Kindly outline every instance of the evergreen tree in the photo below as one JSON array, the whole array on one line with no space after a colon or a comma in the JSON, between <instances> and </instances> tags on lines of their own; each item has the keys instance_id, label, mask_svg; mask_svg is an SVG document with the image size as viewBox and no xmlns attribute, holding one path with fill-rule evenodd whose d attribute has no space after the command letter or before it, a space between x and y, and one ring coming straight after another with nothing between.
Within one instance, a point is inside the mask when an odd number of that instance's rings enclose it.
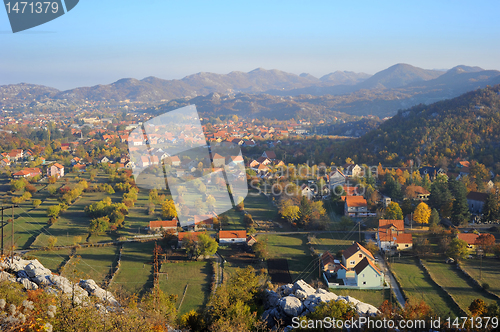
<instances>
[{"instance_id":1,"label":"evergreen tree","mask_svg":"<svg viewBox=\"0 0 500 332\"><path fill-rule=\"evenodd\" d=\"M448 186L448 179L444 176L438 176L431 186L429 200L429 205L439 211L440 211L442 216L446 218L450 216L450 212L449 210L452 203L452 196Z\"/></svg>"},{"instance_id":2,"label":"evergreen tree","mask_svg":"<svg viewBox=\"0 0 500 332\"><path fill-rule=\"evenodd\" d=\"M500 206L499 201L498 192L493 193L493 192L488 195L488 196L483 208L483 212L485 221L495 221L499 219L500 217Z\"/></svg>"},{"instance_id":3,"label":"evergreen tree","mask_svg":"<svg viewBox=\"0 0 500 332\"><path fill-rule=\"evenodd\" d=\"M429 225L435 225L439 224L440 220L439 213L436 209L432 209L430 218L429 219Z\"/></svg>"},{"instance_id":4,"label":"evergreen tree","mask_svg":"<svg viewBox=\"0 0 500 332\"><path fill-rule=\"evenodd\" d=\"M450 190L454 198L451 214L451 221L456 225L464 224L468 222L470 218L470 214L468 206L466 197L467 193L467 189L463 183L451 178L449 181Z\"/></svg>"}]
</instances>

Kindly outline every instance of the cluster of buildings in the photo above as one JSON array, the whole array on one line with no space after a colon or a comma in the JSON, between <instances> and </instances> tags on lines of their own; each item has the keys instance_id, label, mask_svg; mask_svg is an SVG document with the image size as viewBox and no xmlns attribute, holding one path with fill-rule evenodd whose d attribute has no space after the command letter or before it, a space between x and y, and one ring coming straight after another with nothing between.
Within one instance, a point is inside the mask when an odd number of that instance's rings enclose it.
<instances>
[{"instance_id":1,"label":"cluster of buildings","mask_svg":"<svg viewBox=\"0 0 500 332\"><path fill-rule=\"evenodd\" d=\"M171 220L162 220L150 221L147 230L154 232L170 231L177 234L178 242L178 247L182 247L182 242L184 238L189 237L195 241L200 233L204 233L204 229L213 229L213 219L216 215L206 215L202 216L195 216L195 225L187 227L188 231L185 230L179 231L181 228L177 219L175 218ZM252 236L247 234L246 230L221 230L216 234L220 245L244 245L251 247L257 240Z\"/></svg>"},{"instance_id":2,"label":"cluster of buildings","mask_svg":"<svg viewBox=\"0 0 500 332\"><path fill-rule=\"evenodd\" d=\"M360 244L355 242L343 251L341 259L336 259L329 251L325 251L320 258L324 278L329 287L334 288L340 287L345 288L370 289L381 289L385 287L384 279L384 275L380 268L376 266L376 260L372 253Z\"/></svg>"}]
</instances>

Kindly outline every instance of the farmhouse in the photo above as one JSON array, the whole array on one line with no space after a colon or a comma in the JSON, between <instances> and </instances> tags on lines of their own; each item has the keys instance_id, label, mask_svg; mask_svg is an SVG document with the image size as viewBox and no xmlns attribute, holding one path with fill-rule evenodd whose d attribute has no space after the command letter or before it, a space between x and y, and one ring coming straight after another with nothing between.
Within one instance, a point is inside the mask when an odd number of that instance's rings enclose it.
<instances>
[{"instance_id":1,"label":"farmhouse","mask_svg":"<svg viewBox=\"0 0 500 332\"><path fill-rule=\"evenodd\" d=\"M26 178L38 176L42 174L41 170L38 168L26 168L13 174L11 175L15 178Z\"/></svg>"},{"instance_id":2,"label":"farmhouse","mask_svg":"<svg viewBox=\"0 0 500 332\"><path fill-rule=\"evenodd\" d=\"M475 249L477 239L479 236L478 234L470 233L459 233L458 235L457 233L457 238L466 242L469 249Z\"/></svg>"},{"instance_id":3,"label":"farmhouse","mask_svg":"<svg viewBox=\"0 0 500 332\"><path fill-rule=\"evenodd\" d=\"M238 230L236 231L219 231L219 243L222 244L229 244L246 243L247 236L246 231L247 230Z\"/></svg>"},{"instance_id":4,"label":"farmhouse","mask_svg":"<svg viewBox=\"0 0 500 332\"><path fill-rule=\"evenodd\" d=\"M366 217L368 212L367 205L367 201L361 196L344 196L343 198L345 203L344 208L344 212L346 216L355 217Z\"/></svg>"},{"instance_id":5,"label":"farmhouse","mask_svg":"<svg viewBox=\"0 0 500 332\"><path fill-rule=\"evenodd\" d=\"M58 163L55 163L47 167L47 177L54 176L57 178L65 176L64 175L64 166Z\"/></svg>"},{"instance_id":6,"label":"farmhouse","mask_svg":"<svg viewBox=\"0 0 500 332\"><path fill-rule=\"evenodd\" d=\"M377 243L378 247L382 250L403 250L412 248L413 243L412 240L412 235L404 233L404 220L399 220L379 219L379 225L377 235Z\"/></svg>"},{"instance_id":7,"label":"farmhouse","mask_svg":"<svg viewBox=\"0 0 500 332\"><path fill-rule=\"evenodd\" d=\"M178 220L175 218L171 220L162 220L150 221L149 224L148 229L152 231L154 231L171 230L169 229L176 230L177 228Z\"/></svg>"}]
</instances>

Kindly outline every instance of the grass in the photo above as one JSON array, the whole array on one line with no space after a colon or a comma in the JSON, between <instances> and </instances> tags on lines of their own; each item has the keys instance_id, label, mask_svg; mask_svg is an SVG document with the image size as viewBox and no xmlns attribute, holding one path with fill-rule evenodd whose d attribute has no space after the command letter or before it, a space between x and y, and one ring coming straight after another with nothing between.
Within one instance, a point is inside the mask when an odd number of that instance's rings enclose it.
<instances>
[{"instance_id":1,"label":"grass","mask_svg":"<svg viewBox=\"0 0 500 332\"><path fill-rule=\"evenodd\" d=\"M432 308L432 310L442 317L460 317L460 312L459 311L450 299L448 299L446 293L437 286L429 277L425 275L423 270L417 266L415 260L410 257L402 257L399 259L395 259L394 263L391 264L391 269L402 286L404 293L408 296L410 300L417 302L423 301Z\"/></svg>"},{"instance_id":2,"label":"grass","mask_svg":"<svg viewBox=\"0 0 500 332\"><path fill-rule=\"evenodd\" d=\"M137 294L142 295L153 286L153 251L155 243L153 240L149 242L135 243L127 243L123 245L120 268L111 285L112 287L122 286L127 291L132 294Z\"/></svg>"},{"instance_id":3,"label":"grass","mask_svg":"<svg viewBox=\"0 0 500 332\"><path fill-rule=\"evenodd\" d=\"M275 220L277 219L278 212L276 208L267 197L262 194L258 194L258 192L254 191L249 191L248 195L244 201L244 207L247 212L252 215L253 219L258 222L260 221Z\"/></svg>"},{"instance_id":4,"label":"grass","mask_svg":"<svg viewBox=\"0 0 500 332\"><path fill-rule=\"evenodd\" d=\"M495 298L475 286L472 282L465 279L463 274L457 269L455 265L444 263L444 258L437 258L435 259L430 259L422 260L423 264L426 266L435 282L441 286L454 297L457 302L464 311L468 312L468 307L472 301L479 298L488 303L495 301Z\"/></svg>"},{"instance_id":5,"label":"grass","mask_svg":"<svg viewBox=\"0 0 500 332\"><path fill-rule=\"evenodd\" d=\"M101 284L104 280L106 276L110 271L117 258L118 250L118 246L108 246L104 247L99 247L81 248L77 250L76 255L67 264L75 264L76 275L83 279L93 279L97 284Z\"/></svg>"},{"instance_id":6,"label":"grass","mask_svg":"<svg viewBox=\"0 0 500 332\"><path fill-rule=\"evenodd\" d=\"M461 267L469 273L473 278L481 283L488 283L490 287L489 291L498 295L500 295L500 278L498 278L500 271L500 260L495 258L483 258L482 267L481 266L481 262L479 258L473 259L468 259L461 262Z\"/></svg>"},{"instance_id":7,"label":"grass","mask_svg":"<svg viewBox=\"0 0 500 332\"><path fill-rule=\"evenodd\" d=\"M312 246L321 253L328 251L334 255L339 251L347 249L351 245L353 241L358 241L360 236L356 233L341 233L331 232L329 233L322 233L314 234L311 240ZM364 238L364 234L362 234L362 239Z\"/></svg>"},{"instance_id":8,"label":"grass","mask_svg":"<svg viewBox=\"0 0 500 332\"><path fill-rule=\"evenodd\" d=\"M208 301L210 293L212 270L211 265L209 261L195 261L189 262L184 261L176 263L163 263L160 271L167 274L160 275L159 280L160 288L165 292L169 294L174 294L178 296L177 302L177 306L179 306L186 285L189 285L182 305L179 309L179 314L183 314L192 310L196 310L205 305Z\"/></svg>"},{"instance_id":9,"label":"grass","mask_svg":"<svg viewBox=\"0 0 500 332\"><path fill-rule=\"evenodd\" d=\"M49 269L53 272L58 272L58 269L65 260L67 260L71 251L70 249L62 249L64 250L41 251L33 251L29 252L29 256L35 257L45 267Z\"/></svg>"},{"instance_id":10,"label":"grass","mask_svg":"<svg viewBox=\"0 0 500 332\"><path fill-rule=\"evenodd\" d=\"M340 296L351 296L363 302L373 305L378 308L386 300L390 300L390 289L378 290L369 290L347 289L335 289L331 291ZM393 296L393 302L396 302L396 298L395 300Z\"/></svg>"},{"instance_id":11,"label":"grass","mask_svg":"<svg viewBox=\"0 0 500 332\"><path fill-rule=\"evenodd\" d=\"M288 260L289 269L293 282L297 279L303 279L308 282L318 276L318 267L316 262L312 263L315 259L310 255L310 251L307 246L307 236L304 234L298 234L296 235L259 235L257 240L267 240L268 244L269 258L283 258Z\"/></svg>"}]
</instances>

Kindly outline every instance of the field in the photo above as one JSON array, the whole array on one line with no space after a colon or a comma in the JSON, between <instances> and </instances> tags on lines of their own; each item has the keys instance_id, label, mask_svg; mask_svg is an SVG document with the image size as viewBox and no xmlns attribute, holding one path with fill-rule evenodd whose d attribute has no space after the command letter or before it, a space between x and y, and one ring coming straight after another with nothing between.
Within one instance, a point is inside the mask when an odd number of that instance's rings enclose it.
<instances>
[{"instance_id":1,"label":"field","mask_svg":"<svg viewBox=\"0 0 500 332\"><path fill-rule=\"evenodd\" d=\"M500 273L500 260L495 258L483 258L482 265L482 269L480 259L470 259L464 260L461 264L462 268L468 272L473 278L481 283L487 282L491 288L488 290L500 296L500 278L498 277Z\"/></svg>"},{"instance_id":2,"label":"field","mask_svg":"<svg viewBox=\"0 0 500 332\"><path fill-rule=\"evenodd\" d=\"M43 266L49 269L53 272L57 272L62 263L68 259L71 251L70 249L61 249L63 250L43 251L33 251L29 252L29 256L36 257L34 258L38 259Z\"/></svg>"},{"instance_id":3,"label":"field","mask_svg":"<svg viewBox=\"0 0 500 332\"><path fill-rule=\"evenodd\" d=\"M405 294L413 301L419 302L423 300L427 304L439 315L442 317L459 317L460 313L451 300L447 298L445 292L438 287L429 277L425 275L423 270L417 266L414 258L402 257L399 259L395 259L391 265L391 269L400 283Z\"/></svg>"},{"instance_id":4,"label":"field","mask_svg":"<svg viewBox=\"0 0 500 332\"><path fill-rule=\"evenodd\" d=\"M268 244L269 258L280 258L287 259L288 261L290 273L293 281L300 279L304 279L306 282L318 277L317 260L312 257L306 244L307 242L307 237L305 234L287 235L273 235L259 235L257 240L267 240Z\"/></svg>"},{"instance_id":5,"label":"field","mask_svg":"<svg viewBox=\"0 0 500 332\"><path fill-rule=\"evenodd\" d=\"M78 249L75 256L68 262L76 272L75 274L82 279L93 279L99 286L103 282L106 276L110 271L112 267L116 262L118 251L118 246L107 246L105 247L98 247L82 248Z\"/></svg>"},{"instance_id":6,"label":"field","mask_svg":"<svg viewBox=\"0 0 500 332\"><path fill-rule=\"evenodd\" d=\"M174 294L178 296L177 303L179 307L186 285L188 285L185 297L179 310L179 314L183 314L192 310L196 310L205 305L208 301L210 291L212 276L212 268L209 261L181 261L179 262L162 264L160 272L165 273L159 276L159 283L161 290L168 294Z\"/></svg>"},{"instance_id":7,"label":"field","mask_svg":"<svg viewBox=\"0 0 500 332\"><path fill-rule=\"evenodd\" d=\"M390 289L378 290L368 290L346 289L336 289L331 291L340 296L351 296L361 301L366 303L371 304L378 308L386 300L390 300ZM393 297L393 302L397 302L396 301Z\"/></svg>"},{"instance_id":8,"label":"field","mask_svg":"<svg viewBox=\"0 0 500 332\"><path fill-rule=\"evenodd\" d=\"M335 256L336 253L341 250L344 250L351 245L354 241L358 241L359 236L357 232L356 233L338 232L333 231L328 233L320 233L314 234L310 237L312 246L321 253L328 251L327 250ZM364 237L364 234L361 234L362 238Z\"/></svg>"},{"instance_id":9,"label":"field","mask_svg":"<svg viewBox=\"0 0 500 332\"><path fill-rule=\"evenodd\" d=\"M155 243L153 240L149 242L137 243L125 243L123 246L120 268L111 285L111 288L121 286L128 292L142 295L153 286L153 251Z\"/></svg>"},{"instance_id":10,"label":"field","mask_svg":"<svg viewBox=\"0 0 500 332\"><path fill-rule=\"evenodd\" d=\"M495 302L495 298L478 288L474 286L472 282L466 280L461 272L456 269L455 265L451 264L445 264L443 259L428 259L423 261L423 263L427 268L435 281L453 296L463 310L467 312L468 311L468 307L472 301L478 298L483 300L487 303Z\"/></svg>"},{"instance_id":11,"label":"field","mask_svg":"<svg viewBox=\"0 0 500 332\"><path fill-rule=\"evenodd\" d=\"M287 284L292 283L291 277L289 271L288 263L286 259L267 259L268 268L268 272L271 278L271 281L276 284Z\"/></svg>"}]
</instances>

